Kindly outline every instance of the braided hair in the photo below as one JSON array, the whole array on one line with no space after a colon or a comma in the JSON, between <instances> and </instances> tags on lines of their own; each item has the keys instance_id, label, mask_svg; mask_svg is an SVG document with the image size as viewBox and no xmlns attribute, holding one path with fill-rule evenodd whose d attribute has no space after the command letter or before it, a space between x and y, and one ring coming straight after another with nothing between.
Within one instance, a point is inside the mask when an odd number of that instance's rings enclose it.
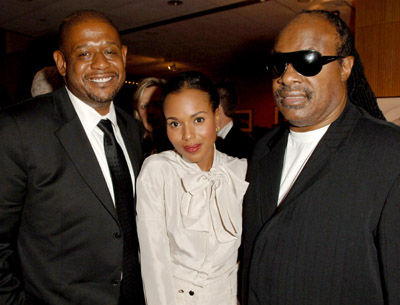
<instances>
[{"instance_id":1,"label":"braided hair","mask_svg":"<svg viewBox=\"0 0 400 305\"><path fill-rule=\"evenodd\" d=\"M305 10L298 15L310 14L319 16L328 21L336 29L340 39L340 41L337 47L337 55L345 57L350 56L354 56L354 62L351 73L347 81L347 85L348 95L351 103L364 109L370 114L379 119L386 120L378 105L375 95L370 86L366 78L363 65L360 57L355 47L355 44L349 28L345 22L340 17L340 11L335 11L331 12L324 10Z\"/></svg>"}]
</instances>

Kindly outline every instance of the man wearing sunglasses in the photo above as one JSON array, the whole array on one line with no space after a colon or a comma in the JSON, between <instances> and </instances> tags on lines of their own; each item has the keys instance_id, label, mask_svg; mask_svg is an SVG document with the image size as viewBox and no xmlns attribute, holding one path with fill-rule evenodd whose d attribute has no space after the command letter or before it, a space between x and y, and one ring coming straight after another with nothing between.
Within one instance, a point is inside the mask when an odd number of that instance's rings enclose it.
<instances>
[{"instance_id":1,"label":"man wearing sunglasses","mask_svg":"<svg viewBox=\"0 0 400 305\"><path fill-rule=\"evenodd\" d=\"M372 116L383 118L374 99L368 99L368 84L354 75L363 71L348 28L337 14L324 11L307 11L300 14L285 27L277 39L267 67L273 74L273 90L277 106L288 122L261 139L254 151L248 177L250 184L244 206L244 269L243 286L244 304L253 305L311 305L333 304L337 305L400 304L400 128Z\"/></svg>"}]
</instances>

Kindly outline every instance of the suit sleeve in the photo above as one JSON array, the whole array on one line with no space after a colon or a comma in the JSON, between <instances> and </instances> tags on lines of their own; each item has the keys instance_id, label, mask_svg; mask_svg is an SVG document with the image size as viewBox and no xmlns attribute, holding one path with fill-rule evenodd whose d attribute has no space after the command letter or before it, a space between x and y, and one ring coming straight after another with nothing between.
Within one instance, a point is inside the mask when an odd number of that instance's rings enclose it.
<instances>
[{"instance_id":1,"label":"suit sleeve","mask_svg":"<svg viewBox=\"0 0 400 305\"><path fill-rule=\"evenodd\" d=\"M144 164L137 182L137 227L140 247L141 261L141 266L145 297L147 305L172 305L176 304L174 293L174 283L171 269L170 246L167 231L164 196L165 185L160 162L152 162L148 158Z\"/></svg>"},{"instance_id":2,"label":"suit sleeve","mask_svg":"<svg viewBox=\"0 0 400 305\"><path fill-rule=\"evenodd\" d=\"M387 198L381 217L377 234L379 255L381 260L380 264L382 268L383 291L386 293L386 300L385 304L390 305L400 305L400 175L399 175L392 186Z\"/></svg>"},{"instance_id":3,"label":"suit sleeve","mask_svg":"<svg viewBox=\"0 0 400 305\"><path fill-rule=\"evenodd\" d=\"M22 135L15 121L4 113L0 113L0 304L8 305L13 304L23 304L24 294L22 288L22 284L18 273L20 269L20 264L17 253L17 238L19 226L26 190L27 181L26 166L23 153L25 151L22 143Z\"/></svg>"}]
</instances>

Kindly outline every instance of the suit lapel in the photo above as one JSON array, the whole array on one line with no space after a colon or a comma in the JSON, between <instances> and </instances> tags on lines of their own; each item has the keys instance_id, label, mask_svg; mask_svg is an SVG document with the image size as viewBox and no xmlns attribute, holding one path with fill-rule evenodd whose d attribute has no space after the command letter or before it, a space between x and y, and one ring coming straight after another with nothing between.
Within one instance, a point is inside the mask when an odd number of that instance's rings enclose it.
<instances>
[{"instance_id":1,"label":"suit lapel","mask_svg":"<svg viewBox=\"0 0 400 305\"><path fill-rule=\"evenodd\" d=\"M69 156L76 169L87 184L102 204L117 222L117 217L116 210L113 204L111 196L96 157L81 123L65 90L63 89L55 93L54 97L55 111L55 118L61 121L61 127L54 133L60 142Z\"/></svg>"},{"instance_id":2,"label":"suit lapel","mask_svg":"<svg viewBox=\"0 0 400 305\"><path fill-rule=\"evenodd\" d=\"M279 211L284 208L300 195L301 193L306 191L316 180L321 178L325 171L328 165L327 164L333 151L333 150L327 148L327 147L322 139L321 142L317 146L313 153L309 159L295 182L292 187L289 191L285 199L284 198L278 208Z\"/></svg>"},{"instance_id":3,"label":"suit lapel","mask_svg":"<svg viewBox=\"0 0 400 305\"><path fill-rule=\"evenodd\" d=\"M259 181L259 189L262 197L260 198L263 222L266 222L272 216L275 211L277 206L283 162L285 150L287 144L288 134L288 128L281 128L268 144L270 152L263 157L260 162L260 171L261 173Z\"/></svg>"},{"instance_id":4,"label":"suit lapel","mask_svg":"<svg viewBox=\"0 0 400 305\"><path fill-rule=\"evenodd\" d=\"M124 143L128 153L132 167L134 171L135 179L138 177L141 159L141 149L140 145L141 141L138 137L138 132L129 132L127 122L123 117L118 109L116 107L118 126L122 136L124 140Z\"/></svg>"},{"instance_id":5,"label":"suit lapel","mask_svg":"<svg viewBox=\"0 0 400 305\"><path fill-rule=\"evenodd\" d=\"M319 143L297 179L286 197L279 206L277 212L283 209L291 203L303 192L313 185L314 181L322 178L328 171L329 167L329 163L333 154L345 144L353 129L360 115L357 111L354 105L348 102L343 114L333 123L332 123L328 130Z\"/></svg>"}]
</instances>

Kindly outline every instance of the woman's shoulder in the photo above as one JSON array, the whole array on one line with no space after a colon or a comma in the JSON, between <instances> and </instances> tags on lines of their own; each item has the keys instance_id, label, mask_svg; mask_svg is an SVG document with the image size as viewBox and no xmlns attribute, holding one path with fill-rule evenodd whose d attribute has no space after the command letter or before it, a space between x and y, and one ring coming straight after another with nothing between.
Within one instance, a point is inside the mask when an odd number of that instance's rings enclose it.
<instances>
[{"instance_id":1,"label":"woman's shoulder","mask_svg":"<svg viewBox=\"0 0 400 305\"><path fill-rule=\"evenodd\" d=\"M217 150L216 150L218 158L220 159L220 163L225 164L223 165L230 164L240 164L246 166L247 166L247 159L243 158L239 158L231 156Z\"/></svg>"},{"instance_id":2,"label":"woman's shoulder","mask_svg":"<svg viewBox=\"0 0 400 305\"><path fill-rule=\"evenodd\" d=\"M176 152L172 151L166 151L156 154L151 155L145 159L139 173L138 181L157 181L161 182L171 178L175 176L175 169L176 165L174 159L176 159Z\"/></svg>"},{"instance_id":3,"label":"woman's shoulder","mask_svg":"<svg viewBox=\"0 0 400 305\"><path fill-rule=\"evenodd\" d=\"M175 163L176 157L176 152L172 150L168 150L170 151L166 151L148 156L144 161L142 168L142 170L151 167L151 168L163 166L167 166L172 164Z\"/></svg>"},{"instance_id":4,"label":"woman's shoulder","mask_svg":"<svg viewBox=\"0 0 400 305\"><path fill-rule=\"evenodd\" d=\"M248 163L247 164L247 159L243 158L239 158L230 156L224 153L217 151L217 155L220 161L219 164L223 167L231 171L237 175L237 176L242 177L244 178L246 174Z\"/></svg>"}]
</instances>

